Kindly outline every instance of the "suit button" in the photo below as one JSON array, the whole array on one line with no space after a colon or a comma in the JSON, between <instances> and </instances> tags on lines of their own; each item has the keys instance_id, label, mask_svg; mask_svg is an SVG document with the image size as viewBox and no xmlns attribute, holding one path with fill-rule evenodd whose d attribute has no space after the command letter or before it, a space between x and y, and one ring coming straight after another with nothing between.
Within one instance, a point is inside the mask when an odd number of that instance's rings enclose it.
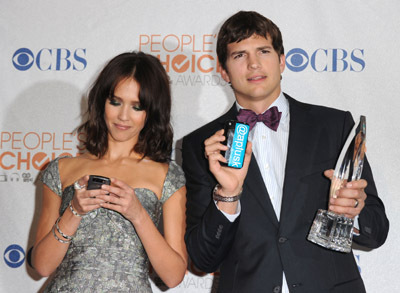
<instances>
[{"instance_id":1,"label":"suit button","mask_svg":"<svg viewBox=\"0 0 400 293\"><path fill-rule=\"evenodd\" d=\"M287 238L283 237L279 237L278 242L281 244L285 243L287 240Z\"/></svg>"},{"instance_id":2,"label":"suit button","mask_svg":"<svg viewBox=\"0 0 400 293\"><path fill-rule=\"evenodd\" d=\"M218 228L218 229L215 236L216 239L219 239L222 233L223 227L223 225L219 225Z\"/></svg>"},{"instance_id":3,"label":"suit button","mask_svg":"<svg viewBox=\"0 0 400 293\"><path fill-rule=\"evenodd\" d=\"M273 293L280 293L281 291L281 286L275 286L273 289Z\"/></svg>"}]
</instances>

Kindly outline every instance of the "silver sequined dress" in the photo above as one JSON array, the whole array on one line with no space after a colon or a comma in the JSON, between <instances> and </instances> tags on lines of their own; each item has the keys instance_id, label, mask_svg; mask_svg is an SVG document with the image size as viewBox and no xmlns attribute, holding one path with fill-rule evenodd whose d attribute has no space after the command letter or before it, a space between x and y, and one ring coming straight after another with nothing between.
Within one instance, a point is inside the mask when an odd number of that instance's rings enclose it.
<instances>
[{"instance_id":1,"label":"silver sequined dress","mask_svg":"<svg viewBox=\"0 0 400 293\"><path fill-rule=\"evenodd\" d=\"M149 260L142 244L132 224L117 212L101 208L91 212L84 216L62 262L57 269L52 279L46 288L44 292L138 292L142 293L152 292L148 277ZM135 193L143 206L147 211L155 225L158 226L162 213L162 205L171 195L186 183L182 169L174 162L170 162L166 178L163 187L162 196L159 201L154 192L144 188L136 188ZM64 212L73 196L74 190L72 185L67 187L63 190L60 179L57 158L51 162L42 174L41 181L62 198L60 210L60 216Z\"/></svg>"}]
</instances>

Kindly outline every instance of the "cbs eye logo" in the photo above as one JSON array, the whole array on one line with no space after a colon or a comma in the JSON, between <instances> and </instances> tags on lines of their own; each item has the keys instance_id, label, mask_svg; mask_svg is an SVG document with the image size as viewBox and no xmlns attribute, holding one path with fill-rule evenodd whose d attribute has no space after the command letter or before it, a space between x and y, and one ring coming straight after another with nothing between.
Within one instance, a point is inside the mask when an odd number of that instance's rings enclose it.
<instances>
[{"instance_id":1,"label":"cbs eye logo","mask_svg":"<svg viewBox=\"0 0 400 293\"><path fill-rule=\"evenodd\" d=\"M26 48L20 48L15 52L13 56L12 61L15 67L16 68L21 71L25 71L32 67L32 66L34 62L34 56L31 50L30 50Z\"/></svg>"},{"instance_id":2,"label":"cbs eye logo","mask_svg":"<svg viewBox=\"0 0 400 293\"><path fill-rule=\"evenodd\" d=\"M307 66L309 62L309 58L307 53L302 49L298 48L296 48L289 51L286 57L286 65L291 71L298 72L303 71Z\"/></svg>"},{"instance_id":3,"label":"cbs eye logo","mask_svg":"<svg viewBox=\"0 0 400 293\"><path fill-rule=\"evenodd\" d=\"M18 245L17 244L13 244L9 246L5 249L4 256L4 260L7 265L12 268L17 268L21 266L24 263L25 259L25 253L23 249Z\"/></svg>"}]
</instances>

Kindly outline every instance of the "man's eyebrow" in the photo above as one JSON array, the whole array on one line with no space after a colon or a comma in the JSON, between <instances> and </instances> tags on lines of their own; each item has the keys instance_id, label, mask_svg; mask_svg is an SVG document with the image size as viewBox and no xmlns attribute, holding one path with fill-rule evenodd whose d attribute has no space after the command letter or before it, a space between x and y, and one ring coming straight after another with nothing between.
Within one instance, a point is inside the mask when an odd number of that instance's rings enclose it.
<instances>
[{"instance_id":1,"label":"man's eyebrow","mask_svg":"<svg viewBox=\"0 0 400 293\"><path fill-rule=\"evenodd\" d=\"M231 52L230 54L231 56L234 55L242 53L246 53L248 51L245 49L241 50L239 50ZM273 49L273 46L269 45L264 45L266 46L262 46L255 48L258 50L269 49Z\"/></svg>"},{"instance_id":2,"label":"man's eyebrow","mask_svg":"<svg viewBox=\"0 0 400 293\"><path fill-rule=\"evenodd\" d=\"M258 50L266 49L270 49L274 48L270 45L264 45L266 46L257 47Z\"/></svg>"},{"instance_id":3,"label":"man's eyebrow","mask_svg":"<svg viewBox=\"0 0 400 293\"><path fill-rule=\"evenodd\" d=\"M246 53L246 50L236 50L238 51L234 51L230 53L230 55L234 55L242 53Z\"/></svg>"}]
</instances>

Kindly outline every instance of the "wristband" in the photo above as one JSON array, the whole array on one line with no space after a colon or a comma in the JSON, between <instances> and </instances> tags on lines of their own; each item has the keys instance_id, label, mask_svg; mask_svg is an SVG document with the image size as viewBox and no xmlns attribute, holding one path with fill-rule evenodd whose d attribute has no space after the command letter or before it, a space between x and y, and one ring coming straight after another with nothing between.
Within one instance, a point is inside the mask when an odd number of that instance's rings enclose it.
<instances>
[{"instance_id":1,"label":"wristband","mask_svg":"<svg viewBox=\"0 0 400 293\"><path fill-rule=\"evenodd\" d=\"M228 202L235 202L239 200L242 194L243 190L243 187L240 191L239 194L235 195L236 196L228 197L222 196L217 193L221 186L220 184L217 184L214 189L213 192L213 198L215 201Z\"/></svg>"}]
</instances>

